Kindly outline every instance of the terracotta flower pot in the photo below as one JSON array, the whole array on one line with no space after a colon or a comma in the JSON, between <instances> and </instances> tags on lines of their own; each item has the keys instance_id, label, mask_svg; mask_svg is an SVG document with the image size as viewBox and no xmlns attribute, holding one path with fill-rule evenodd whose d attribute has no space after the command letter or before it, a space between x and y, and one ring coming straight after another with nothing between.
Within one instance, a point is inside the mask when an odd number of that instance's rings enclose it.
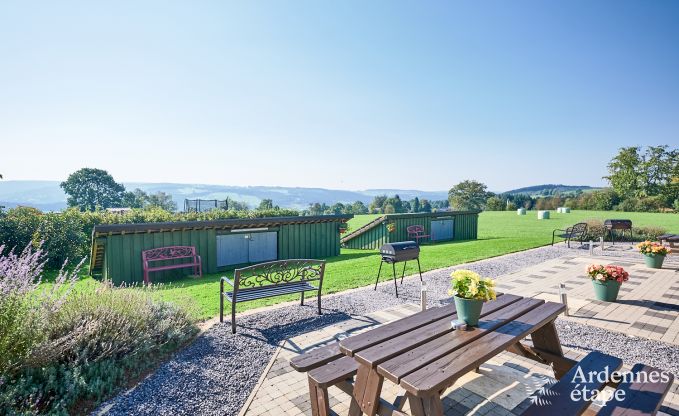
<instances>
[{"instance_id":1,"label":"terracotta flower pot","mask_svg":"<svg viewBox=\"0 0 679 416\"><path fill-rule=\"evenodd\" d=\"M592 280L593 285L596 299L602 301L611 302L615 302L617 298L621 284L614 280L608 280L604 282L597 280Z\"/></svg>"},{"instance_id":2,"label":"terracotta flower pot","mask_svg":"<svg viewBox=\"0 0 679 416\"><path fill-rule=\"evenodd\" d=\"M457 312L457 319L463 321L470 326L474 326L478 325L482 307L484 302L482 300L470 299L461 298L457 296L454 296L454 300Z\"/></svg>"}]
</instances>

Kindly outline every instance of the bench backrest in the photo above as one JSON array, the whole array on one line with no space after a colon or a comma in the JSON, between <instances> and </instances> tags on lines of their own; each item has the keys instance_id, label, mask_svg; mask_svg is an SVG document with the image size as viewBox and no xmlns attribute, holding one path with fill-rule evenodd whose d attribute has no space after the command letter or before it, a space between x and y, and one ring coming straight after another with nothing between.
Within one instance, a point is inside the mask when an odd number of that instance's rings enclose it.
<instances>
[{"instance_id":1,"label":"bench backrest","mask_svg":"<svg viewBox=\"0 0 679 416\"><path fill-rule=\"evenodd\" d=\"M252 288L273 285L277 285L290 283L298 281L312 281L316 280L322 282L325 265L325 261L309 259L289 259L262 263L235 270L234 289L243 288Z\"/></svg>"},{"instance_id":2,"label":"bench backrest","mask_svg":"<svg viewBox=\"0 0 679 416\"><path fill-rule=\"evenodd\" d=\"M425 231L423 226L421 225L410 225L412 226L408 226L407 229L408 234L423 234Z\"/></svg>"},{"instance_id":3,"label":"bench backrest","mask_svg":"<svg viewBox=\"0 0 679 416\"><path fill-rule=\"evenodd\" d=\"M142 251L142 261L157 261L196 257L196 249L192 246L170 246L151 249Z\"/></svg>"},{"instance_id":4,"label":"bench backrest","mask_svg":"<svg viewBox=\"0 0 679 416\"><path fill-rule=\"evenodd\" d=\"M577 223L570 228L570 231L571 235L578 235L578 236L586 234L587 230L587 224L585 223Z\"/></svg>"}]
</instances>

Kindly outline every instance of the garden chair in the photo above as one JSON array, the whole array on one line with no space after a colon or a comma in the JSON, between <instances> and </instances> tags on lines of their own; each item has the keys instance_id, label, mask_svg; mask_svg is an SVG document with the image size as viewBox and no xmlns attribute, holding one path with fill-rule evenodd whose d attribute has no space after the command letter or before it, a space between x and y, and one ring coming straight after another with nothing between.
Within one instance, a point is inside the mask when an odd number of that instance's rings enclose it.
<instances>
[{"instance_id":1,"label":"garden chair","mask_svg":"<svg viewBox=\"0 0 679 416\"><path fill-rule=\"evenodd\" d=\"M578 223L566 229L557 229L553 231L552 240L551 246L554 246L555 238L558 237L565 239L567 243L569 249L571 240L578 240L582 246L582 244L587 233L587 223ZM557 234L557 232L561 232L561 234Z\"/></svg>"}]
</instances>

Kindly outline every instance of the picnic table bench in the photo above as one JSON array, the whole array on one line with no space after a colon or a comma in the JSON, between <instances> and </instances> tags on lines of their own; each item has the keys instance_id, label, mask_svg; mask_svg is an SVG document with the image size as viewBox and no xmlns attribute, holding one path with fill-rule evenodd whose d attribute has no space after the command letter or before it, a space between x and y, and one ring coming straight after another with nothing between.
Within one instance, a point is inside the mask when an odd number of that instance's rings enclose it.
<instances>
[{"instance_id":1,"label":"picnic table bench","mask_svg":"<svg viewBox=\"0 0 679 416\"><path fill-rule=\"evenodd\" d=\"M313 415L330 415L329 400L327 390L329 386L336 385L352 396L349 414L355 416L365 414L372 416L376 414L405 415L403 407L408 401L412 416L443 415L442 393L464 374L477 369L483 363L506 350L553 367L557 380L564 379L577 363L563 355L554 321L566 308L563 304L508 294L502 294L494 301L483 304L482 317L478 326L468 331L454 330L450 325L457 315L453 305L430 309L305 353L292 359L290 365L298 371L308 372L309 388ZM393 403L388 403L379 397L385 379L401 386L407 392ZM560 412L557 407L543 406L538 414L581 414ZM606 363L618 369L619 359L608 356ZM648 402L657 409L663 398L654 396L658 400ZM599 368L602 362L594 356L588 359ZM667 392L669 385L664 384L653 388ZM531 335L532 346L521 342ZM529 408L527 412L537 412L536 408Z\"/></svg>"},{"instance_id":2,"label":"picnic table bench","mask_svg":"<svg viewBox=\"0 0 679 416\"><path fill-rule=\"evenodd\" d=\"M658 235L658 240L665 246L671 249L670 254L679 254L679 235L675 234L664 234L659 236Z\"/></svg>"},{"instance_id":3,"label":"picnic table bench","mask_svg":"<svg viewBox=\"0 0 679 416\"><path fill-rule=\"evenodd\" d=\"M411 225L406 228L409 239L414 239L418 245L420 239L431 238L430 234L426 234L424 226L420 225Z\"/></svg>"},{"instance_id":4,"label":"picnic table bench","mask_svg":"<svg viewBox=\"0 0 679 416\"><path fill-rule=\"evenodd\" d=\"M291 259L266 262L234 270L234 279L232 280L225 276L220 278L220 322L223 322L224 302L225 297L231 304L231 319L232 333L236 333L236 325L235 316L237 303L250 301L258 299L283 295L301 293L301 305L304 305L305 291L317 291L317 300L318 314L321 315L321 292L325 265L325 261L308 259ZM225 291L225 283L231 286L232 291ZM310 283L317 282L317 287Z\"/></svg>"},{"instance_id":5,"label":"picnic table bench","mask_svg":"<svg viewBox=\"0 0 679 416\"><path fill-rule=\"evenodd\" d=\"M202 276L202 264L200 255L197 254L194 246L169 246L146 250L142 251L142 261L144 284L150 284L149 272L153 272L185 268L191 268L195 275ZM177 262L170 264L152 265L152 262L166 262L176 260L183 260L190 259L190 261Z\"/></svg>"},{"instance_id":6,"label":"picnic table bench","mask_svg":"<svg viewBox=\"0 0 679 416\"><path fill-rule=\"evenodd\" d=\"M571 240L578 240L582 246L582 244L587 233L587 223L578 223L574 225L565 229L557 229L553 230L552 241L551 245L554 246L555 238L558 237L565 239L567 243L569 249ZM561 234L557 234L557 232L561 232Z\"/></svg>"}]
</instances>

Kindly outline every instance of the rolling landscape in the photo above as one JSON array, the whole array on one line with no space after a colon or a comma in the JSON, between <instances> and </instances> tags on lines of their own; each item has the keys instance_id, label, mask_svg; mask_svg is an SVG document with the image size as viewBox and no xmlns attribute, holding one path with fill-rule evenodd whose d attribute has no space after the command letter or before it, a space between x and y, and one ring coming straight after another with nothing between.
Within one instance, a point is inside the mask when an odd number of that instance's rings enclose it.
<instances>
[{"instance_id":1,"label":"rolling landscape","mask_svg":"<svg viewBox=\"0 0 679 416\"><path fill-rule=\"evenodd\" d=\"M184 205L184 199L229 199L246 202L249 206L257 206L262 199L272 199L275 204L283 208L302 209L315 202L330 204L338 202L345 203L360 201L367 204L377 195L399 195L401 199L408 200L416 197L431 200L444 200L448 198L447 190L429 191L394 189L372 189L353 191L318 188L264 186L239 186L194 184L130 182L123 185L129 190L139 188L149 193L164 192L171 195L180 211ZM58 211L67 207L66 196L57 181L22 180L18 181L6 180L0 182L0 205L8 209L18 206L30 206L45 211ZM589 186L575 186L556 184L525 187L498 193L517 194L527 194L532 196L551 195L558 191L564 195L571 194L579 190L585 191L595 189Z\"/></svg>"}]
</instances>

